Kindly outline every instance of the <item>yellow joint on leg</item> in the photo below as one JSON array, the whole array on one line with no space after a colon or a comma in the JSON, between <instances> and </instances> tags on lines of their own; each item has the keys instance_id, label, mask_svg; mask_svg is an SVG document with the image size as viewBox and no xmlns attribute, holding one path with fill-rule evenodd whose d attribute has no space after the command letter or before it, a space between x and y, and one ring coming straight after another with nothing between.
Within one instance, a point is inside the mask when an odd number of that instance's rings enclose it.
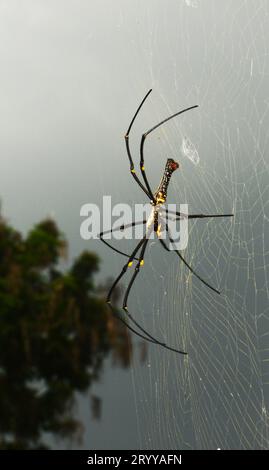
<instances>
[{"instance_id":1,"label":"yellow joint on leg","mask_svg":"<svg viewBox=\"0 0 269 470\"><path fill-rule=\"evenodd\" d=\"M144 265L144 261L143 258L140 262L140 266L143 266Z\"/></svg>"},{"instance_id":2,"label":"yellow joint on leg","mask_svg":"<svg viewBox=\"0 0 269 470\"><path fill-rule=\"evenodd\" d=\"M131 260L128 264L128 267L131 267L133 263Z\"/></svg>"},{"instance_id":3,"label":"yellow joint on leg","mask_svg":"<svg viewBox=\"0 0 269 470\"><path fill-rule=\"evenodd\" d=\"M145 171L145 167L144 164L141 168L142 171Z\"/></svg>"},{"instance_id":4,"label":"yellow joint on leg","mask_svg":"<svg viewBox=\"0 0 269 470\"><path fill-rule=\"evenodd\" d=\"M131 173L135 174L135 170L133 169L131 169Z\"/></svg>"}]
</instances>

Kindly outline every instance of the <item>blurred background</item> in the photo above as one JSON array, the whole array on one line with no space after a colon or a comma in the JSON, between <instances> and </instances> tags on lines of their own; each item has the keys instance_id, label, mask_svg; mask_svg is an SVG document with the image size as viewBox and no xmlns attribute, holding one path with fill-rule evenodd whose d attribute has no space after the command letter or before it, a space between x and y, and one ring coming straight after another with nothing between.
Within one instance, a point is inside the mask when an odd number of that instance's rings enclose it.
<instances>
[{"instance_id":1,"label":"blurred background","mask_svg":"<svg viewBox=\"0 0 269 470\"><path fill-rule=\"evenodd\" d=\"M22 0L0 0L0 188L1 208L0 231L0 448L171 449L268 449L269 364L268 271L269 264L268 209L269 49L268 45L269 7L267 0L147 0ZM141 134L167 116L185 107L199 104L199 108L166 124L151 135L145 145L147 171L154 188L158 183L167 157L181 162L181 169L174 174L169 193L169 203L189 203L189 213L235 213L234 219L198 221L189 226L189 243L184 255L199 273L223 293L220 297L210 291L189 273L174 254L167 253L154 241L150 242L143 270L130 295L129 309L143 325L157 337L189 353L182 357L152 345L145 345L114 320L105 307L104 298L113 278L120 272L124 259L96 240L83 241L80 236L80 207L89 201L102 207L103 195L112 195L112 203L136 204L147 201L130 175L123 137L139 103L150 87L154 89L136 121L130 140L134 158L138 163ZM130 250L134 242L121 240L119 249ZM124 280L113 301L120 306L120 296L125 285Z\"/></svg>"}]
</instances>

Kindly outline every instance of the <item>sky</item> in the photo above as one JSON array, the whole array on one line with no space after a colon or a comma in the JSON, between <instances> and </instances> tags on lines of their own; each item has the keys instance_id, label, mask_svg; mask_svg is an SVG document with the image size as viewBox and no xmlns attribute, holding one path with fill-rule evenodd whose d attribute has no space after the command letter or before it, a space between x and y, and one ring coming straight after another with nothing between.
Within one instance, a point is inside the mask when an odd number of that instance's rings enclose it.
<instances>
[{"instance_id":1,"label":"sky","mask_svg":"<svg viewBox=\"0 0 269 470\"><path fill-rule=\"evenodd\" d=\"M219 447L262 448L268 446L268 251L268 109L269 5L267 0L147 0L0 0L0 193L3 215L23 233L47 215L54 216L69 241L69 262L84 249L96 251L101 257L100 279L117 275L123 260L96 240L86 241L80 238L80 207L89 201L102 207L103 195L112 195L112 201L131 204L146 202L144 196L131 178L123 138L137 106L149 88L153 91L140 113L130 138L134 160L138 164L140 135L164 118L182 108L198 104L198 109L160 129L145 143L146 163L153 186L158 183L167 157L180 160L181 170L175 174L169 194L171 201L187 203L194 212L235 212L235 221L194 225L187 254L202 274L225 291L222 300L215 299L172 258L159 251L153 242L150 246L147 269L131 300L139 319L168 341L188 348L190 360L184 360L150 346L146 365L142 366L136 357L129 371L115 371L108 360L98 391L103 397L103 418L99 424L90 420L87 397L79 397L80 414L85 417L84 448L212 448ZM182 151L183 138L188 138L199 154L200 164L194 165Z\"/></svg>"}]
</instances>

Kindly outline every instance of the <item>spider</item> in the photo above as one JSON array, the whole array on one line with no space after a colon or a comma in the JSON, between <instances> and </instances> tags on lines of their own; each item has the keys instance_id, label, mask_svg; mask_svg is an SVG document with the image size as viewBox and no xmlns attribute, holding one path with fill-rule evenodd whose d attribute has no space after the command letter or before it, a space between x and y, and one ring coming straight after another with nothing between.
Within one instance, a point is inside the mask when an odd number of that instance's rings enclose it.
<instances>
[{"instance_id":1,"label":"spider","mask_svg":"<svg viewBox=\"0 0 269 470\"><path fill-rule=\"evenodd\" d=\"M146 138L155 130L165 123L179 115L199 106L196 105L186 108L168 117L157 124L142 135L140 146L140 170L144 183L136 174L129 144L129 135L135 120L141 108L153 89L150 89L145 96L136 111L125 135L125 141L127 153L130 165L130 172L135 181L150 200L152 207L152 212L147 220L137 221L102 232L99 235L101 241L114 251L128 258L121 271L109 290L106 301L114 315L126 325L126 327L138 336L151 343L153 343L180 354L186 355L188 353L170 346L164 342L157 339L142 327L128 310L128 299L133 285L139 273L140 269L144 264L144 257L149 239L149 237L154 231L163 248L167 251L171 251L160 235L161 231L160 214L160 210L166 202L168 186L173 172L179 168L179 164L171 158L167 159L163 175L161 179L160 183L155 192L153 192L147 178L146 174L144 158L144 146ZM106 234L132 227L139 224L146 224L146 232L133 251L130 255L119 250L108 243L108 241L102 238ZM120 315L113 306L111 301L112 295L116 287L129 268L131 268L134 261L137 261L133 274L125 292L122 305L123 315ZM168 218L173 216L174 220L178 220L183 216L192 219L223 217L232 217L234 214L199 214L185 215L179 212L172 212L165 209ZM220 295L220 291L213 287L206 281L191 267L178 250L172 250L187 267L193 275L199 279L202 283L216 293ZM172 245L175 243L170 233L168 224L166 220L165 229L168 235L168 239Z\"/></svg>"}]
</instances>

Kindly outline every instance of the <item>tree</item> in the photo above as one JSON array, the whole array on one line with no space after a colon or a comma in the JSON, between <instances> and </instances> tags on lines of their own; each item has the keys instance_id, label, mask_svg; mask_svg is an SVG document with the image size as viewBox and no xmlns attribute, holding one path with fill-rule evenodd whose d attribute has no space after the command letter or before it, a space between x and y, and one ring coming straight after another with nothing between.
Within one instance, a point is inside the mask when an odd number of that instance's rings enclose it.
<instances>
[{"instance_id":1,"label":"tree","mask_svg":"<svg viewBox=\"0 0 269 470\"><path fill-rule=\"evenodd\" d=\"M0 425L0 449L25 449L44 448L44 433L48 432L60 437L74 437L81 429L81 425L73 416L74 392L88 390L101 374L104 360L111 353L116 364L125 367L129 367L132 351L129 337L126 329L112 317L94 282L94 276L98 269L99 260L94 253L84 252L75 260L68 272L62 272L58 267L60 258L66 250L68 244L54 221L47 219L35 226L25 238L10 226L0 216ZM93 397L93 408L97 417L100 403L97 397Z\"/></svg>"}]
</instances>

